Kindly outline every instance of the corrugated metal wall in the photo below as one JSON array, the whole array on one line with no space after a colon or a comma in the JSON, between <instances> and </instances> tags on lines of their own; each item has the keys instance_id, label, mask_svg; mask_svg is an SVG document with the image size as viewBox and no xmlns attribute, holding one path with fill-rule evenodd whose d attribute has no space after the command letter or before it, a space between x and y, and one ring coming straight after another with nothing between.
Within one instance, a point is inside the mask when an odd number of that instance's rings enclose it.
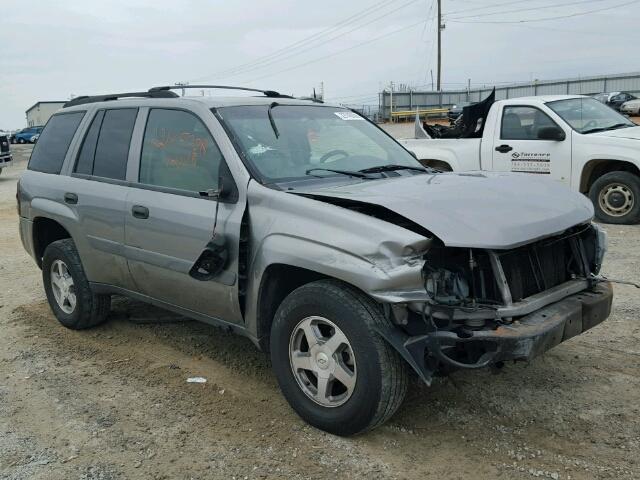
<instances>
[{"instance_id":1,"label":"corrugated metal wall","mask_svg":"<svg viewBox=\"0 0 640 480\"><path fill-rule=\"evenodd\" d=\"M625 91L640 96L640 72L627 74L609 75L546 81L538 81L534 84L517 84L496 87L496 100L526 96L545 95L579 94L588 95L602 92ZM447 107L457 103L466 101L475 102L482 100L491 92L491 88L478 89L447 91L440 92L424 91L393 92L393 111L412 110L419 108L428 108ZM388 91L380 92L380 111L384 119L388 119L390 115L389 101L391 96Z\"/></svg>"}]
</instances>

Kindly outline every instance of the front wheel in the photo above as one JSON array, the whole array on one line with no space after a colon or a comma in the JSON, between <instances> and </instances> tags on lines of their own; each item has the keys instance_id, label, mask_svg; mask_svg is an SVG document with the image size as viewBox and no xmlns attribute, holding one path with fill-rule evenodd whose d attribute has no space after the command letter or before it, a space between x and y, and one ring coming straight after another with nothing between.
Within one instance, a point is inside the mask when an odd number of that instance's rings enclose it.
<instances>
[{"instance_id":1,"label":"front wheel","mask_svg":"<svg viewBox=\"0 0 640 480\"><path fill-rule=\"evenodd\" d=\"M600 220L606 223L617 224L632 224L640 222L640 178L636 175L632 173L623 171L617 171L608 173L600 177L594 182L589 192L589 197L593 203L596 217Z\"/></svg>"},{"instance_id":2,"label":"front wheel","mask_svg":"<svg viewBox=\"0 0 640 480\"><path fill-rule=\"evenodd\" d=\"M273 368L283 394L292 407L305 421L318 428L337 435L352 435L373 429L387 420L398 409L406 394L408 379L404 362L396 351L385 342L376 331L379 327L386 327L388 322L378 305L365 295L349 286L333 280L322 280L305 285L292 292L281 304L275 316L271 331L270 345Z\"/></svg>"}]
</instances>

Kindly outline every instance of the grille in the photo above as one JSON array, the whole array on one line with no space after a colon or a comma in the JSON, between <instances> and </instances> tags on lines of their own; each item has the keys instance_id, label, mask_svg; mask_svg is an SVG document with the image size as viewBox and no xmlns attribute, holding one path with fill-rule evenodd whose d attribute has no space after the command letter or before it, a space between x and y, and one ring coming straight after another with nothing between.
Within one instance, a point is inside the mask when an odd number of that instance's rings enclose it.
<instances>
[{"instance_id":1,"label":"grille","mask_svg":"<svg viewBox=\"0 0 640 480\"><path fill-rule=\"evenodd\" d=\"M9 151L9 142L6 136L0 136L0 152L3 153L8 153Z\"/></svg>"},{"instance_id":2,"label":"grille","mask_svg":"<svg viewBox=\"0 0 640 480\"><path fill-rule=\"evenodd\" d=\"M500 254L500 259L511 293L513 301L517 301L556 286L571 279L572 275L571 267L573 258L571 244L573 238L559 238L551 241L535 243Z\"/></svg>"}]
</instances>

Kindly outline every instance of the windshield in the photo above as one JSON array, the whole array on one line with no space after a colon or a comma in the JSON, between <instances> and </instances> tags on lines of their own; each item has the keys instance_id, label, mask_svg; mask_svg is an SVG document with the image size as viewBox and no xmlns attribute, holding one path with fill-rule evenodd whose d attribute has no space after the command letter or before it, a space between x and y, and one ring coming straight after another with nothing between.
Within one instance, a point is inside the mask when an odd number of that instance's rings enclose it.
<instances>
[{"instance_id":1,"label":"windshield","mask_svg":"<svg viewBox=\"0 0 640 480\"><path fill-rule=\"evenodd\" d=\"M271 104L273 105L221 107L217 110L235 138L244 155L265 182L278 182L319 177L334 177L341 174L334 171L354 172L392 164L398 166L418 169L422 167L414 157L387 135L362 117L348 110L324 106ZM335 170L330 172L323 169Z\"/></svg>"},{"instance_id":2,"label":"windshield","mask_svg":"<svg viewBox=\"0 0 640 480\"><path fill-rule=\"evenodd\" d=\"M571 99L548 102L546 105L556 113L564 120L575 130L582 134L634 126L636 125L629 120L611 108L592 98L574 98Z\"/></svg>"}]
</instances>

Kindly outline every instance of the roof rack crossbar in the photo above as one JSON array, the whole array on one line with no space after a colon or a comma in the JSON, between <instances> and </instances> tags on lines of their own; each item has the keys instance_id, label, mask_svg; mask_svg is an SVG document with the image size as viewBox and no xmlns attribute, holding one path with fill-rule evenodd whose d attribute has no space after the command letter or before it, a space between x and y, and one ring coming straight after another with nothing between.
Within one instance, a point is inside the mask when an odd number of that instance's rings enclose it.
<instances>
[{"instance_id":1,"label":"roof rack crossbar","mask_svg":"<svg viewBox=\"0 0 640 480\"><path fill-rule=\"evenodd\" d=\"M282 94L276 91L270 90L264 90L245 87L218 85L174 85L172 86L160 86L151 88L149 92L167 91L179 89L202 89L206 88L215 89L238 90L261 93L267 97L280 98L294 98L290 96Z\"/></svg>"},{"instance_id":2,"label":"roof rack crossbar","mask_svg":"<svg viewBox=\"0 0 640 480\"><path fill-rule=\"evenodd\" d=\"M85 104L107 101L111 101L123 98L175 98L179 96L172 91L159 90L161 91L134 92L130 92L90 96L79 96L65 103L62 108L65 108Z\"/></svg>"}]
</instances>

